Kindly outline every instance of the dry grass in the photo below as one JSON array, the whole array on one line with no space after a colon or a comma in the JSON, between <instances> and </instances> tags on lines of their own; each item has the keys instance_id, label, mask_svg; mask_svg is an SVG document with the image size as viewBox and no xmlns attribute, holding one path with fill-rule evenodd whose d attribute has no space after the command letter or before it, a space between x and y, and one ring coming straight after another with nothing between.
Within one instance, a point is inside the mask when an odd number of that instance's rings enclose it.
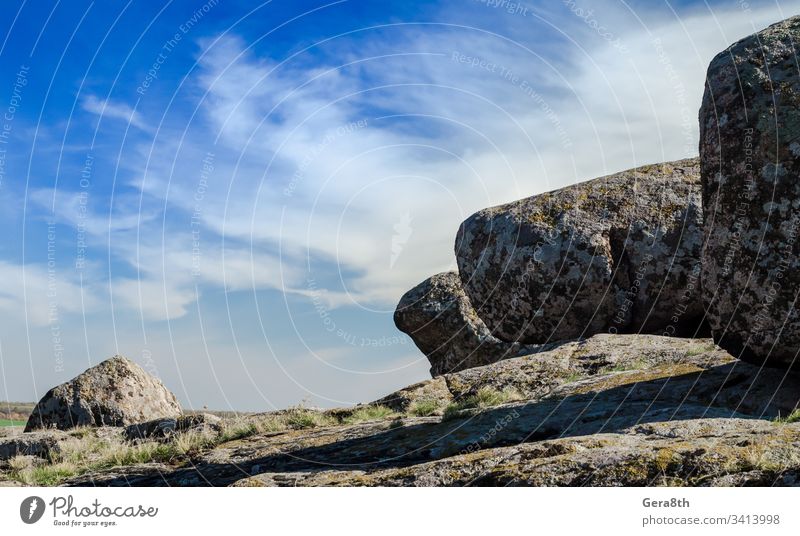
<instances>
[{"instance_id":1,"label":"dry grass","mask_svg":"<svg viewBox=\"0 0 800 536\"><path fill-rule=\"evenodd\" d=\"M52 453L49 460L43 460L28 456L18 456L9 460L9 476L13 479L28 485L43 486L58 485L69 478L91 471L151 462L176 463L219 443L223 436L205 431L192 430L174 435L167 441L150 440L135 442L126 441L120 434L107 437L99 437L93 428L71 430L70 438L59 443L58 451Z\"/></svg>"},{"instance_id":2,"label":"dry grass","mask_svg":"<svg viewBox=\"0 0 800 536\"><path fill-rule=\"evenodd\" d=\"M71 478L89 472L144 463L161 463L178 466L218 445L254 436L372 421L396 420L395 425L401 422L396 418L406 415L425 416L442 413L443 402L425 399L414 402L405 414L400 414L385 406L375 405L361 406L347 412L328 412L299 406L284 411L258 415L239 415L221 420L219 429L199 428L177 433L165 439L126 440L122 434L89 427L72 429L68 433L69 437L59 443L58 448L52 451L48 460L31 456L17 456L7 462L6 475L12 479L27 485L42 486L58 485ZM458 410L490 407L520 398L517 392L509 390L498 391L486 388L452 406ZM447 407L450 414L457 410Z\"/></svg>"},{"instance_id":3,"label":"dry grass","mask_svg":"<svg viewBox=\"0 0 800 536\"><path fill-rule=\"evenodd\" d=\"M442 408L442 404L439 400L433 399L420 399L412 402L407 409L408 414L420 417L425 417L434 415L440 412Z\"/></svg>"},{"instance_id":4,"label":"dry grass","mask_svg":"<svg viewBox=\"0 0 800 536\"><path fill-rule=\"evenodd\" d=\"M368 405L356 409L348 416L343 419L343 424L352 424L370 421L381 420L394 415L396 413L386 406L376 405Z\"/></svg>"},{"instance_id":5,"label":"dry grass","mask_svg":"<svg viewBox=\"0 0 800 536\"><path fill-rule=\"evenodd\" d=\"M443 418L445 421L464 416L465 410L480 410L523 399L524 397L516 390L507 388L502 390L485 387L478 390L476 394L450 404L445 408Z\"/></svg>"}]
</instances>

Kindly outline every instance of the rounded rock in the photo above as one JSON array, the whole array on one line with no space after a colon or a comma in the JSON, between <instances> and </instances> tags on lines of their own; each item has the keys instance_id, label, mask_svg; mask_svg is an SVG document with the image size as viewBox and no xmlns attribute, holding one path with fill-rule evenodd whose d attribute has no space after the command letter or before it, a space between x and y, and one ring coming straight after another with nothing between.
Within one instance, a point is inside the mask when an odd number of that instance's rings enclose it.
<instances>
[{"instance_id":1,"label":"rounded rock","mask_svg":"<svg viewBox=\"0 0 800 536\"><path fill-rule=\"evenodd\" d=\"M800 17L792 17L739 41L715 57L708 68L706 88L699 116L705 224L702 281L709 322L716 343L738 357L753 362L792 367L800 350L800 320L795 303L800 285L800 266L797 235L800 222L800 75L798 71L796 43L800 42Z\"/></svg>"},{"instance_id":2,"label":"rounded rock","mask_svg":"<svg viewBox=\"0 0 800 536\"><path fill-rule=\"evenodd\" d=\"M590 336L600 332L621 333L642 332L669 335L695 334L703 314L699 286L702 221L699 163L697 158L636 168L478 212L465 221L458 231L455 250L464 289L476 311L495 337L505 341L537 344Z\"/></svg>"},{"instance_id":3,"label":"rounded rock","mask_svg":"<svg viewBox=\"0 0 800 536\"><path fill-rule=\"evenodd\" d=\"M64 430L81 426L108 426L121 427L158 418L181 416L181 408L175 396L158 379L144 371L140 366L122 356L115 356L91 368L69 381L53 388L37 403L27 422L25 432L40 429L53 428Z\"/></svg>"}]
</instances>

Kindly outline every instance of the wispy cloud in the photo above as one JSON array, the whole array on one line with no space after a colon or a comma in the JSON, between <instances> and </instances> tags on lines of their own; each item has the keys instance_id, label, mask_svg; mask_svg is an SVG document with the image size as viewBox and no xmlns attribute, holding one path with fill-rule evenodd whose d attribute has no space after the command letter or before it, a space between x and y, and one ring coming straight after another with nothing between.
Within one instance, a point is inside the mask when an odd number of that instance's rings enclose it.
<instances>
[{"instance_id":1,"label":"wispy cloud","mask_svg":"<svg viewBox=\"0 0 800 536\"><path fill-rule=\"evenodd\" d=\"M136 212L113 211L114 254L138 269L145 289L160 287L168 303L143 309L157 318L181 316L198 282L230 289L274 289L305 296L325 294L329 307L352 305L389 311L403 291L432 273L453 267L453 237L458 224L475 210L631 166L696 154L697 141L696 115L707 61L729 42L780 16L772 9L753 10L745 17L739 9L648 21L648 12L607 9L595 15L626 44L624 50L587 30L586 23L565 5L537 11L559 31L565 44L557 57L540 54L528 38L533 15L506 15L508 39L474 27L401 26L386 36L346 41L315 51L313 63L303 55L283 61L259 55L237 35L202 40L197 72L183 97L201 94L192 123L170 125L169 115L157 137L139 148L132 184L144 193ZM82 102L85 109L144 126L144 120L127 105L89 97ZM193 248L203 259L203 269L190 278ZM172 266L168 279L148 267ZM132 282L122 281L123 295L133 298ZM136 228L137 234L124 240L119 232ZM91 220L93 229L103 230L103 222ZM66 197L62 211L75 204Z\"/></svg>"},{"instance_id":2,"label":"wispy cloud","mask_svg":"<svg viewBox=\"0 0 800 536\"><path fill-rule=\"evenodd\" d=\"M7 326L2 348L50 353L47 287L56 279L60 312L73 318L71 347L78 356L90 345L100 355L143 347L194 371L198 355L208 354L208 364L226 363L187 382L200 399L224 385L241 404L259 405L263 392L278 393L286 403L296 403L305 392L319 402L360 401L424 376L425 364L409 344L375 351L352 337L396 336L390 316L401 293L431 274L454 267L453 242L458 224L476 210L636 165L697 154L697 114L708 60L736 39L798 11L798 0L742 9L743 3L721 3L673 12L667 3L575 2L530 2L513 14L484 2L445 2L421 24L399 22L314 43L303 33L291 50L231 32L195 41L199 53L188 62L176 52L164 67L188 75L180 87L169 87L168 71L158 82L171 94L169 103L153 88L141 109L97 89L79 102L82 110L102 120L95 145L95 124L71 123L69 136L62 136L60 125L42 125L32 176L57 169L58 191L45 180L32 180L30 190L11 194L12 207L21 194L29 195L26 216L57 220L60 239L72 241L80 233L91 263L81 274L68 265L76 244L59 249L59 268L53 277L40 249L26 249L29 258L20 261L10 253L0 264L0 309L15 317L28 306L28 323L43 326L32 344L17 337L18 324ZM89 151L96 159L86 197L79 194L80 162ZM328 360L339 368L375 372L402 369L407 376L386 374L371 382L339 370L332 377ZM80 326L84 312L96 315L90 326ZM61 154L76 149L76 168ZM41 238L41 229L30 228L29 237ZM14 132L23 133L22 115Z\"/></svg>"},{"instance_id":3,"label":"wispy cloud","mask_svg":"<svg viewBox=\"0 0 800 536\"><path fill-rule=\"evenodd\" d=\"M0 310L24 324L43 326L50 324L58 325L63 314L88 313L97 310L100 302L97 298L98 289L95 283L88 281L82 286L77 278L72 277L70 270L54 265L22 264L0 261Z\"/></svg>"},{"instance_id":4,"label":"wispy cloud","mask_svg":"<svg viewBox=\"0 0 800 536\"><path fill-rule=\"evenodd\" d=\"M139 113L128 105L124 103L113 102L109 99L101 99L94 95L88 95L81 100L81 107L83 110L103 118L107 118L118 119L130 124L144 131L149 131L150 129Z\"/></svg>"}]
</instances>

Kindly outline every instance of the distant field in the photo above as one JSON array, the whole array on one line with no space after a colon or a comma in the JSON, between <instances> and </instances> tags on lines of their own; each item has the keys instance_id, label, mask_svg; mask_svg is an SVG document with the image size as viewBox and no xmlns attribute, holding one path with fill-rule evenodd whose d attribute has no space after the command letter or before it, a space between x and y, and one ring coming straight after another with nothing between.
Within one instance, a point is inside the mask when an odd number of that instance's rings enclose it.
<instances>
[{"instance_id":1,"label":"distant field","mask_svg":"<svg viewBox=\"0 0 800 536\"><path fill-rule=\"evenodd\" d=\"M0 419L0 427L15 426L23 426L25 425L25 421L21 421L4 419Z\"/></svg>"},{"instance_id":2,"label":"distant field","mask_svg":"<svg viewBox=\"0 0 800 536\"><path fill-rule=\"evenodd\" d=\"M34 403L18 402L10 402L0 401L0 427L13 426L19 426L25 424L35 404Z\"/></svg>"},{"instance_id":3,"label":"distant field","mask_svg":"<svg viewBox=\"0 0 800 536\"><path fill-rule=\"evenodd\" d=\"M10 402L0 401L0 427L13 426L24 426L36 403L28 402ZM185 414L210 413L223 418L230 418L249 414L245 412L217 411L213 410L185 410Z\"/></svg>"}]
</instances>

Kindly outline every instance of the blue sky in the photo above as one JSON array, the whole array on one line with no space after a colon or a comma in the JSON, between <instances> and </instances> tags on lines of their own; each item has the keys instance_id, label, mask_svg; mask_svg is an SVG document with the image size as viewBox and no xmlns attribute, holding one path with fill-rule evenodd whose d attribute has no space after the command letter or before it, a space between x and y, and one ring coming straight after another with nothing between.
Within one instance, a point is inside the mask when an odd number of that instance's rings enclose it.
<instances>
[{"instance_id":1,"label":"blue sky","mask_svg":"<svg viewBox=\"0 0 800 536\"><path fill-rule=\"evenodd\" d=\"M333 407L366 401L427 377L428 361L392 324L392 311L402 293L431 274L454 268L453 241L458 224L475 210L637 165L697 154L697 115L707 61L731 42L768 24L797 13L798 2L633 2L460 0L451 2L376 1L168 2L29 2L8 0L0 27L0 105L5 113L0 123L0 221L5 231L0 247L0 399L32 400L91 365L119 352L160 376L186 407L257 410L301 403Z\"/></svg>"}]
</instances>

